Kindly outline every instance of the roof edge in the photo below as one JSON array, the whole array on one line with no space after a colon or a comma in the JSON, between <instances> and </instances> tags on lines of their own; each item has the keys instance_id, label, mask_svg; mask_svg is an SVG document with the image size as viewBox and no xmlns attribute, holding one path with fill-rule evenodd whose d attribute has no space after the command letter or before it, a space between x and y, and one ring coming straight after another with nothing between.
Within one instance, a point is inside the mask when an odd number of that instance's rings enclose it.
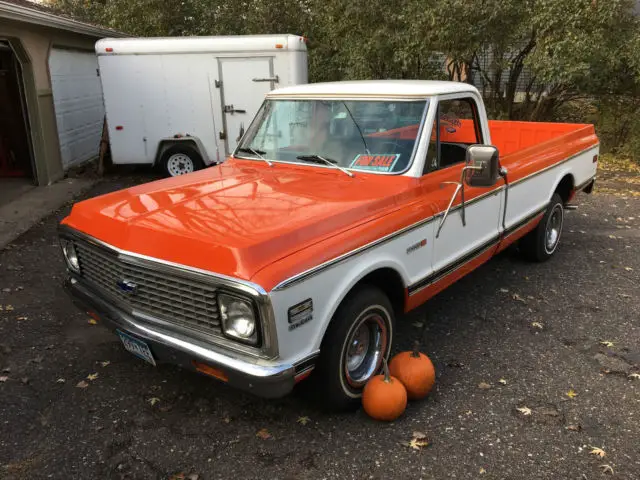
<instances>
[{"instance_id":1,"label":"roof edge","mask_svg":"<svg viewBox=\"0 0 640 480\"><path fill-rule=\"evenodd\" d=\"M111 37L127 37L128 35L119 31L92 25L82 22L39 10L23 6L5 2L0 0L0 17L16 21L52 28L60 29L79 34L91 36L96 38Z\"/></svg>"}]
</instances>

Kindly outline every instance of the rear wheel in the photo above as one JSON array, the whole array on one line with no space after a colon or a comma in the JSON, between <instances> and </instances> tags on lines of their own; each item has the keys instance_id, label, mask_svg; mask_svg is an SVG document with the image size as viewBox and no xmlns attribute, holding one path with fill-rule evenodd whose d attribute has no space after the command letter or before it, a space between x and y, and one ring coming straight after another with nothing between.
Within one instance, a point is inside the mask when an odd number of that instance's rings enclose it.
<instances>
[{"instance_id":1,"label":"rear wheel","mask_svg":"<svg viewBox=\"0 0 640 480\"><path fill-rule=\"evenodd\" d=\"M337 310L323 339L316 369L309 380L313 383L313 389L322 401L323 406L332 410L345 410L359 406L363 388L369 379L380 371L383 358L388 358L391 348L395 318L390 301L382 291L372 286L363 286L349 294Z\"/></svg>"},{"instance_id":2,"label":"rear wheel","mask_svg":"<svg viewBox=\"0 0 640 480\"><path fill-rule=\"evenodd\" d=\"M520 240L520 252L529 260L540 262L547 260L554 254L558 246L562 232L564 217L564 210L563 201L558 193L554 193L546 212L537 227Z\"/></svg>"},{"instance_id":3,"label":"rear wheel","mask_svg":"<svg viewBox=\"0 0 640 480\"><path fill-rule=\"evenodd\" d=\"M197 149L189 145L174 145L165 150L162 155L160 164L164 172L167 176L173 177L193 172L203 168L204 164L201 156Z\"/></svg>"}]
</instances>

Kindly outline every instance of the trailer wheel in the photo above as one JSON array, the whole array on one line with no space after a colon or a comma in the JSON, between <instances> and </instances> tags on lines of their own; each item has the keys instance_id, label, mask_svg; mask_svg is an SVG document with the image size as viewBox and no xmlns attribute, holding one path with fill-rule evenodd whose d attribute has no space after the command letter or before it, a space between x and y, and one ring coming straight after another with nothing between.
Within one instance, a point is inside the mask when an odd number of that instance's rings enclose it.
<instances>
[{"instance_id":1,"label":"trailer wheel","mask_svg":"<svg viewBox=\"0 0 640 480\"><path fill-rule=\"evenodd\" d=\"M197 149L189 145L173 145L165 150L162 155L160 163L161 167L166 175L172 177L194 172L203 168L204 164L201 156Z\"/></svg>"},{"instance_id":2,"label":"trailer wheel","mask_svg":"<svg viewBox=\"0 0 640 480\"><path fill-rule=\"evenodd\" d=\"M368 380L380 371L383 357L388 358L391 348L395 320L392 306L386 295L378 288L366 284L349 294L337 310L326 332L321 345L320 353L316 367L309 380L316 399L321 399L322 407L335 411L359 407L363 388Z\"/></svg>"},{"instance_id":3,"label":"trailer wheel","mask_svg":"<svg viewBox=\"0 0 640 480\"><path fill-rule=\"evenodd\" d=\"M519 243L520 252L529 260L539 262L547 261L555 252L559 243L562 231L564 218L564 209L562 197L555 192L543 217L540 221L537 227L522 238Z\"/></svg>"}]
</instances>

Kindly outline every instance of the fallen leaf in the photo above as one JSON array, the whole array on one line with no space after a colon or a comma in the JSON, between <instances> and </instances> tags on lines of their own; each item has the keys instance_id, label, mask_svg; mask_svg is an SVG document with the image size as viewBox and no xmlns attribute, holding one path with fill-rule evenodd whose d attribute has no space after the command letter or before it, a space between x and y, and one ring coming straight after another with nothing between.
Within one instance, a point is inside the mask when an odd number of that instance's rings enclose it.
<instances>
[{"instance_id":1,"label":"fallen leaf","mask_svg":"<svg viewBox=\"0 0 640 480\"><path fill-rule=\"evenodd\" d=\"M427 435L425 433L418 431L414 431L412 434L413 438L419 440L428 438L427 437Z\"/></svg>"},{"instance_id":2,"label":"fallen leaf","mask_svg":"<svg viewBox=\"0 0 640 480\"><path fill-rule=\"evenodd\" d=\"M413 438L408 444L409 447L415 450L420 450L424 448L429 446L429 442L427 439L423 439Z\"/></svg>"},{"instance_id":3,"label":"fallen leaf","mask_svg":"<svg viewBox=\"0 0 640 480\"><path fill-rule=\"evenodd\" d=\"M5 383L8 379L10 377L6 376L0 376L0 383Z\"/></svg>"},{"instance_id":4,"label":"fallen leaf","mask_svg":"<svg viewBox=\"0 0 640 480\"><path fill-rule=\"evenodd\" d=\"M305 425L310 421L310 418L307 416L302 416L297 419L297 423L298 423L304 426Z\"/></svg>"},{"instance_id":5,"label":"fallen leaf","mask_svg":"<svg viewBox=\"0 0 640 480\"><path fill-rule=\"evenodd\" d=\"M633 271L633 268L629 267L624 267L625 270L631 272L629 271Z\"/></svg>"},{"instance_id":6,"label":"fallen leaf","mask_svg":"<svg viewBox=\"0 0 640 480\"><path fill-rule=\"evenodd\" d=\"M571 424L567 426L566 429L572 431L581 431L582 428L581 425L577 424Z\"/></svg>"},{"instance_id":7,"label":"fallen leaf","mask_svg":"<svg viewBox=\"0 0 640 480\"><path fill-rule=\"evenodd\" d=\"M509 291L508 289L504 288L500 288L500 292L504 293L508 293Z\"/></svg>"},{"instance_id":8,"label":"fallen leaf","mask_svg":"<svg viewBox=\"0 0 640 480\"><path fill-rule=\"evenodd\" d=\"M620 293L619 296L621 296L623 298L631 298L631 295L622 293Z\"/></svg>"},{"instance_id":9,"label":"fallen leaf","mask_svg":"<svg viewBox=\"0 0 640 480\"><path fill-rule=\"evenodd\" d=\"M110 361L104 361L100 362L100 364L102 367L106 367L106 366L110 365Z\"/></svg>"},{"instance_id":10,"label":"fallen leaf","mask_svg":"<svg viewBox=\"0 0 640 480\"><path fill-rule=\"evenodd\" d=\"M88 381L89 380L92 381L98 378L99 374L97 373L92 373L94 374L90 374L86 377Z\"/></svg>"},{"instance_id":11,"label":"fallen leaf","mask_svg":"<svg viewBox=\"0 0 640 480\"><path fill-rule=\"evenodd\" d=\"M11 305L6 305L5 307L5 311L13 311L14 309L15 308Z\"/></svg>"},{"instance_id":12,"label":"fallen leaf","mask_svg":"<svg viewBox=\"0 0 640 480\"><path fill-rule=\"evenodd\" d=\"M28 320L28 317L26 316L18 316L17 319L19 321L23 321Z\"/></svg>"},{"instance_id":13,"label":"fallen leaf","mask_svg":"<svg viewBox=\"0 0 640 480\"><path fill-rule=\"evenodd\" d=\"M608 237L611 239L616 239L616 236L614 235L609 235Z\"/></svg>"},{"instance_id":14,"label":"fallen leaf","mask_svg":"<svg viewBox=\"0 0 640 480\"><path fill-rule=\"evenodd\" d=\"M636 379L640 379L640 373L632 373L628 375L629 378Z\"/></svg>"},{"instance_id":15,"label":"fallen leaf","mask_svg":"<svg viewBox=\"0 0 640 480\"><path fill-rule=\"evenodd\" d=\"M535 328L542 329L543 329L543 325L539 322L532 322L531 326Z\"/></svg>"},{"instance_id":16,"label":"fallen leaf","mask_svg":"<svg viewBox=\"0 0 640 480\"><path fill-rule=\"evenodd\" d=\"M160 399L156 397L153 397L148 400L148 401L151 405L152 406L153 406L161 401Z\"/></svg>"},{"instance_id":17,"label":"fallen leaf","mask_svg":"<svg viewBox=\"0 0 640 480\"><path fill-rule=\"evenodd\" d=\"M614 343L610 341L600 341L600 344L610 348L614 346Z\"/></svg>"},{"instance_id":18,"label":"fallen leaf","mask_svg":"<svg viewBox=\"0 0 640 480\"><path fill-rule=\"evenodd\" d=\"M517 301L519 301L523 303L526 303L525 299L521 297L518 293L514 293L512 296L513 299Z\"/></svg>"},{"instance_id":19,"label":"fallen leaf","mask_svg":"<svg viewBox=\"0 0 640 480\"><path fill-rule=\"evenodd\" d=\"M3 292L7 293L11 292L11 288L3 288L2 291Z\"/></svg>"},{"instance_id":20,"label":"fallen leaf","mask_svg":"<svg viewBox=\"0 0 640 480\"><path fill-rule=\"evenodd\" d=\"M486 472L486 471L482 466L479 470L479 474L485 474Z\"/></svg>"},{"instance_id":21,"label":"fallen leaf","mask_svg":"<svg viewBox=\"0 0 640 480\"><path fill-rule=\"evenodd\" d=\"M602 468L602 473L609 473L612 475L614 475L614 471L612 467L610 465L604 464L599 467L601 470Z\"/></svg>"},{"instance_id":22,"label":"fallen leaf","mask_svg":"<svg viewBox=\"0 0 640 480\"><path fill-rule=\"evenodd\" d=\"M412 326L416 328L420 328L424 325L422 324L424 323L417 321L413 323L412 322Z\"/></svg>"},{"instance_id":23,"label":"fallen leaf","mask_svg":"<svg viewBox=\"0 0 640 480\"><path fill-rule=\"evenodd\" d=\"M65 383L65 379L63 378L58 378L56 381L56 383Z\"/></svg>"},{"instance_id":24,"label":"fallen leaf","mask_svg":"<svg viewBox=\"0 0 640 480\"><path fill-rule=\"evenodd\" d=\"M88 387L90 385L85 381L84 380L79 382L78 383L76 386L77 388L81 388L83 389Z\"/></svg>"},{"instance_id":25,"label":"fallen leaf","mask_svg":"<svg viewBox=\"0 0 640 480\"><path fill-rule=\"evenodd\" d=\"M507 385L507 383L508 383L506 379L502 378L500 380L499 378L499 383L501 383L503 385Z\"/></svg>"},{"instance_id":26,"label":"fallen leaf","mask_svg":"<svg viewBox=\"0 0 640 480\"><path fill-rule=\"evenodd\" d=\"M574 398L578 395L573 389L570 389L566 394L569 398L573 399Z\"/></svg>"},{"instance_id":27,"label":"fallen leaf","mask_svg":"<svg viewBox=\"0 0 640 480\"><path fill-rule=\"evenodd\" d=\"M602 458L603 456L604 458L606 454L605 452L602 448L590 446L591 450L589 453L593 455L596 455Z\"/></svg>"},{"instance_id":28,"label":"fallen leaf","mask_svg":"<svg viewBox=\"0 0 640 480\"><path fill-rule=\"evenodd\" d=\"M529 416L532 414L532 410L528 407L524 406L515 409L525 416Z\"/></svg>"},{"instance_id":29,"label":"fallen leaf","mask_svg":"<svg viewBox=\"0 0 640 480\"><path fill-rule=\"evenodd\" d=\"M481 382L478 384L478 388L485 390L492 388L490 384L485 382Z\"/></svg>"},{"instance_id":30,"label":"fallen leaf","mask_svg":"<svg viewBox=\"0 0 640 480\"><path fill-rule=\"evenodd\" d=\"M272 438L272 435L267 431L269 430L262 428L264 429L259 430L256 434L257 437L263 440L266 440Z\"/></svg>"},{"instance_id":31,"label":"fallen leaf","mask_svg":"<svg viewBox=\"0 0 640 480\"><path fill-rule=\"evenodd\" d=\"M224 418L223 416L223 422L227 424L229 424L231 422L231 418L229 416L225 416Z\"/></svg>"},{"instance_id":32,"label":"fallen leaf","mask_svg":"<svg viewBox=\"0 0 640 480\"><path fill-rule=\"evenodd\" d=\"M88 319L88 324L93 325L97 325L97 321L95 319L91 318Z\"/></svg>"}]
</instances>

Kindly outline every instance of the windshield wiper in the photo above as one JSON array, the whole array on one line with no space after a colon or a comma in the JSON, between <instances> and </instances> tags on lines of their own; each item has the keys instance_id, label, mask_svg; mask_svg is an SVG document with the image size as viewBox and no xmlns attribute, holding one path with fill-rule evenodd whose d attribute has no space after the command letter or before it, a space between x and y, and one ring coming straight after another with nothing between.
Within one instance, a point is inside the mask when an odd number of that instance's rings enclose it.
<instances>
[{"instance_id":1,"label":"windshield wiper","mask_svg":"<svg viewBox=\"0 0 640 480\"><path fill-rule=\"evenodd\" d=\"M326 158L316 154L311 154L307 155L302 155L295 157L299 160L315 163L319 163L327 165L332 167L338 169L346 174L351 177L355 176L353 173L342 167L338 165L336 160Z\"/></svg>"},{"instance_id":2,"label":"windshield wiper","mask_svg":"<svg viewBox=\"0 0 640 480\"><path fill-rule=\"evenodd\" d=\"M273 163L269 160L263 157L262 154L265 154L266 152L262 150L258 150L248 147L241 147L236 149L237 152L251 153L267 163L270 167L273 167Z\"/></svg>"}]
</instances>

